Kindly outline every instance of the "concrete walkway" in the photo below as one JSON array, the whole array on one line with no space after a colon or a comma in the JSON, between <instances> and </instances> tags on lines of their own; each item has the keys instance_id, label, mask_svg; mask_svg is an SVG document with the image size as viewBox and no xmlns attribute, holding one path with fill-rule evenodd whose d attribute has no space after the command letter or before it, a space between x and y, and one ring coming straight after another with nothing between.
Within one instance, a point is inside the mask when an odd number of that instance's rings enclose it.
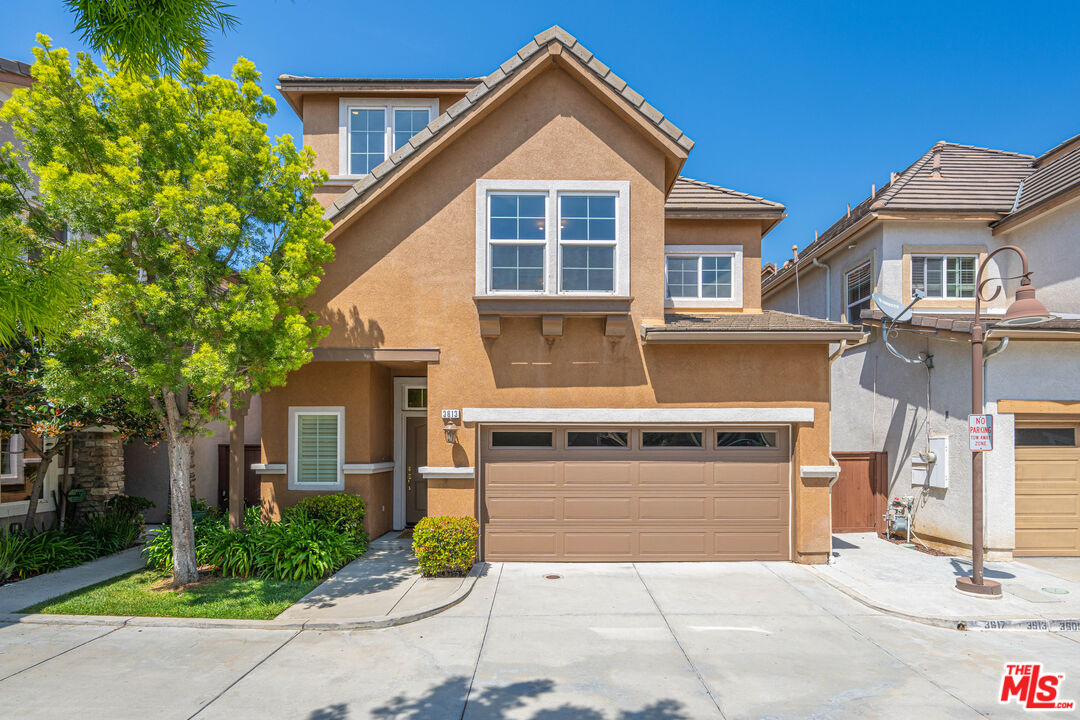
<instances>
[{"instance_id":1,"label":"concrete walkway","mask_svg":"<svg viewBox=\"0 0 1080 720\"><path fill-rule=\"evenodd\" d=\"M398 530L372 541L368 553L343 568L277 617L279 621L329 622L381 618L400 618L421 619L413 615L443 608L474 578L424 578L420 575L410 539L400 539Z\"/></svg>"},{"instance_id":2,"label":"concrete walkway","mask_svg":"<svg viewBox=\"0 0 1080 720\"><path fill-rule=\"evenodd\" d=\"M1058 564L1052 559L1043 559L1038 565L1021 561L985 563L984 576L1002 583L1003 597L995 600L974 597L957 591L954 586L957 577L972 575L971 561L965 558L932 556L882 540L873 533L851 533L834 536L832 562L827 566L810 566L811 571L850 596L871 607L892 615L935 625L965 629L1080 631L1080 582L1075 576L1075 567L1067 561Z\"/></svg>"},{"instance_id":3,"label":"concrete walkway","mask_svg":"<svg viewBox=\"0 0 1080 720\"><path fill-rule=\"evenodd\" d=\"M18 582L0 586L0 614L14 613L35 604L109 579L145 567L145 561L141 553L141 547L133 547L116 554L100 558L82 565L32 577Z\"/></svg>"}]
</instances>

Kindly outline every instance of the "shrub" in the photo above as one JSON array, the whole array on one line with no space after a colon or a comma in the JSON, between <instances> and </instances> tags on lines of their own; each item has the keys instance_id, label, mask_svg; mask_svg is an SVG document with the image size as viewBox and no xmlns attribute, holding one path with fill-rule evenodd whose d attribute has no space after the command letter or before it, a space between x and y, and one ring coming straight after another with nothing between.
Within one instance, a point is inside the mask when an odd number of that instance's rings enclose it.
<instances>
[{"instance_id":1,"label":"shrub","mask_svg":"<svg viewBox=\"0 0 1080 720\"><path fill-rule=\"evenodd\" d=\"M422 518L413 530L413 547L421 572L425 576L450 575L463 575L469 572L475 559L478 539L479 526L475 519L464 517L439 516Z\"/></svg>"},{"instance_id":2,"label":"shrub","mask_svg":"<svg viewBox=\"0 0 1080 720\"><path fill-rule=\"evenodd\" d=\"M350 534L341 532L338 527L322 519L306 516L302 513L292 513L285 522L269 524L261 534L259 563L264 577L285 580L314 580L329 574L362 554L366 549L366 542Z\"/></svg>"},{"instance_id":3,"label":"shrub","mask_svg":"<svg viewBox=\"0 0 1080 720\"><path fill-rule=\"evenodd\" d=\"M99 555L90 541L80 535L68 533L55 529L36 532L14 531L6 530L0 531L0 583L13 579L22 579L36 575L78 565Z\"/></svg>"},{"instance_id":4,"label":"shrub","mask_svg":"<svg viewBox=\"0 0 1080 720\"><path fill-rule=\"evenodd\" d=\"M324 520L357 538L363 538L365 545L367 538L364 528L366 505L363 499L356 495L339 493L335 494L306 497L283 513L283 520L287 521L298 516L303 515L309 518Z\"/></svg>"},{"instance_id":5,"label":"shrub","mask_svg":"<svg viewBox=\"0 0 1080 720\"><path fill-rule=\"evenodd\" d=\"M30 537L21 531L11 531L6 528L0 531L0 583L4 583L13 578L18 578L31 542Z\"/></svg>"},{"instance_id":6,"label":"shrub","mask_svg":"<svg viewBox=\"0 0 1080 720\"><path fill-rule=\"evenodd\" d=\"M172 555L172 537L170 525L163 525L144 547L142 551L148 568L160 570L171 571L173 566Z\"/></svg>"}]
</instances>

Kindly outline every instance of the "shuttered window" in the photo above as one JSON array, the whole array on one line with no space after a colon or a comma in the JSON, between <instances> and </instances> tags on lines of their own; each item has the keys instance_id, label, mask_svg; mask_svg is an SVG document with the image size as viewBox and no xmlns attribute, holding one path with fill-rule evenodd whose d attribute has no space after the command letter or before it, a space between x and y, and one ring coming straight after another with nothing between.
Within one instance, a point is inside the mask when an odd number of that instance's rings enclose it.
<instances>
[{"instance_id":1,"label":"shuttered window","mask_svg":"<svg viewBox=\"0 0 1080 720\"><path fill-rule=\"evenodd\" d=\"M974 298L975 286L976 256L913 256L911 260L912 264L912 289L922 289L928 298L945 299L967 299Z\"/></svg>"},{"instance_id":2,"label":"shuttered window","mask_svg":"<svg viewBox=\"0 0 1080 720\"><path fill-rule=\"evenodd\" d=\"M290 472L291 485L298 489L334 489L343 487L343 409L313 410L292 408L291 413L293 445Z\"/></svg>"},{"instance_id":3,"label":"shuttered window","mask_svg":"<svg viewBox=\"0 0 1080 720\"><path fill-rule=\"evenodd\" d=\"M849 272L846 276L846 288L847 322L852 323L859 323L862 310L870 309L870 298L872 291L871 263L867 263Z\"/></svg>"}]
</instances>

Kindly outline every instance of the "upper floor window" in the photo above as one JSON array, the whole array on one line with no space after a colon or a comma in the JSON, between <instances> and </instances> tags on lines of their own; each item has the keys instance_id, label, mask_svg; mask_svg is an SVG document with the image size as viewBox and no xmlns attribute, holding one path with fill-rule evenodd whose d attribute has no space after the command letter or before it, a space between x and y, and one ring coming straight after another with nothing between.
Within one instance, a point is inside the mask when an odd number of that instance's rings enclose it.
<instances>
[{"instance_id":1,"label":"upper floor window","mask_svg":"<svg viewBox=\"0 0 1080 720\"><path fill-rule=\"evenodd\" d=\"M868 262L848 272L845 277L846 293L846 306L847 310L846 317L848 322L856 323L860 321L862 311L870 308L870 302L872 290L872 281L871 264Z\"/></svg>"},{"instance_id":2,"label":"upper floor window","mask_svg":"<svg viewBox=\"0 0 1080 720\"><path fill-rule=\"evenodd\" d=\"M742 303L742 252L739 246L667 246L665 250L666 304L672 307L740 307Z\"/></svg>"},{"instance_id":3,"label":"upper floor window","mask_svg":"<svg viewBox=\"0 0 1080 720\"><path fill-rule=\"evenodd\" d=\"M629 285L628 182L554 181L502 181L480 180L477 185L477 295L500 293L554 295L609 295L627 292Z\"/></svg>"},{"instance_id":4,"label":"upper floor window","mask_svg":"<svg viewBox=\"0 0 1080 720\"><path fill-rule=\"evenodd\" d=\"M427 100L352 100L342 99L341 104L342 168L346 175L366 175L431 122L438 110L437 101Z\"/></svg>"},{"instance_id":5,"label":"upper floor window","mask_svg":"<svg viewBox=\"0 0 1080 720\"><path fill-rule=\"evenodd\" d=\"M921 289L926 293L926 297L932 299L969 299L974 298L975 289L976 255L916 255L911 258L912 267L911 276L912 289Z\"/></svg>"}]
</instances>

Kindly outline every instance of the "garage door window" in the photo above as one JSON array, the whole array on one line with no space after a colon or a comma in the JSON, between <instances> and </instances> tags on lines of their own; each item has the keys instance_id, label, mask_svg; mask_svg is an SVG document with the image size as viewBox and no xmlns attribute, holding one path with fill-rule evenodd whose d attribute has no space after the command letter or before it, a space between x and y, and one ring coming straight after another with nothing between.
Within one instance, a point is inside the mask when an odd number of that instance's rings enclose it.
<instances>
[{"instance_id":1,"label":"garage door window","mask_svg":"<svg viewBox=\"0 0 1080 720\"><path fill-rule=\"evenodd\" d=\"M1019 447L1070 447L1075 446L1075 427L1022 427L1016 429L1015 440L1015 445Z\"/></svg>"},{"instance_id":2,"label":"garage door window","mask_svg":"<svg viewBox=\"0 0 1080 720\"><path fill-rule=\"evenodd\" d=\"M552 448L553 433L542 431L493 431L491 443L493 448L512 448L517 447L540 448Z\"/></svg>"},{"instance_id":3,"label":"garage door window","mask_svg":"<svg viewBox=\"0 0 1080 720\"><path fill-rule=\"evenodd\" d=\"M642 436L642 447L647 448L703 448L703 433L694 431L643 431Z\"/></svg>"},{"instance_id":4,"label":"garage door window","mask_svg":"<svg viewBox=\"0 0 1080 720\"><path fill-rule=\"evenodd\" d=\"M741 447L754 448L776 448L778 441L777 432L741 432L719 431L717 435L717 448L737 448Z\"/></svg>"},{"instance_id":5,"label":"garage door window","mask_svg":"<svg viewBox=\"0 0 1080 720\"><path fill-rule=\"evenodd\" d=\"M572 448L629 448L629 433L624 431L567 431L567 447Z\"/></svg>"}]
</instances>

